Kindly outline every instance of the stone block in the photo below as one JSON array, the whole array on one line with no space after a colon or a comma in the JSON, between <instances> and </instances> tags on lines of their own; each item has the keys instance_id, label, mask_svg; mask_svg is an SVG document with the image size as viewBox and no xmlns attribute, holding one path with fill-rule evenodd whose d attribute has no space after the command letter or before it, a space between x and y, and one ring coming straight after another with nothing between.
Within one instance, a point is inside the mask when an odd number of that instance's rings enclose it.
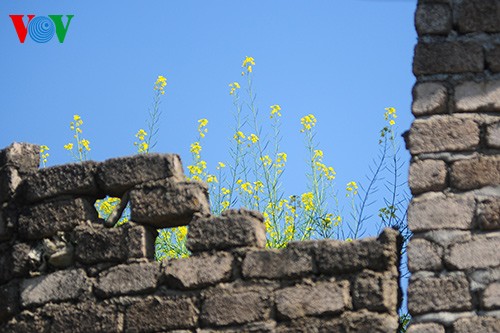
<instances>
[{"instance_id":1,"label":"stone block","mask_svg":"<svg viewBox=\"0 0 500 333\"><path fill-rule=\"evenodd\" d=\"M496 249L500 248L500 232L482 235L473 235L469 241L462 242L451 245L448 251L446 251L444 259L448 267L458 270L465 270L481 268L495 267L500 265L500 257Z\"/></svg>"},{"instance_id":2,"label":"stone block","mask_svg":"<svg viewBox=\"0 0 500 333\"><path fill-rule=\"evenodd\" d=\"M259 212L240 209L242 210L228 210L224 212L219 216L202 217L195 219L190 223L188 232L186 245L189 250L193 252L197 252L215 250L222 250L241 247L257 247L264 248L266 243L266 236L263 216Z\"/></svg>"},{"instance_id":3,"label":"stone block","mask_svg":"<svg viewBox=\"0 0 500 333\"><path fill-rule=\"evenodd\" d=\"M500 122L498 122L488 126L486 130L486 142L489 147L494 148L500 148Z\"/></svg>"},{"instance_id":4,"label":"stone block","mask_svg":"<svg viewBox=\"0 0 500 333\"><path fill-rule=\"evenodd\" d=\"M500 72L500 44L495 44L490 48L486 50L486 61L487 65L490 70L491 71L496 73Z\"/></svg>"},{"instance_id":5,"label":"stone block","mask_svg":"<svg viewBox=\"0 0 500 333\"><path fill-rule=\"evenodd\" d=\"M445 113L447 112L448 95L447 88L443 84L436 82L425 82L423 83L417 83L413 90L413 95L412 112L416 117L426 115Z\"/></svg>"},{"instance_id":6,"label":"stone block","mask_svg":"<svg viewBox=\"0 0 500 333\"><path fill-rule=\"evenodd\" d=\"M495 268L478 269L468 273L472 291L484 291L487 287L493 283L500 281L500 267Z\"/></svg>"},{"instance_id":7,"label":"stone block","mask_svg":"<svg viewBox=\"0 0 500 333\"><path fill-rule=\"evenodd\" d=\"M24 198L29 202L35 202L54 197L64 195L93 196L95 199L98 195L98 191L97 184L95 180L95 175L97 163L92 161L82 162L83 163L68 164L40 169L36 172L24 178L20 190Z\"/></svg>"},{"instance_id":8,"label":"stone block","mask_svg":"<svg viewBox=\"0 0 500 333\"><path fill-rule=\"evenodd\" d=\"M198 329L195 333L276 333L276 323L273 321L268 321L266 322L261 322L251 323L235 327L227 328L212 329L208 328L204 329ZM184 333L190 333L190 331Z\"/></svg>"},{"instance_id":9,"label":"stone block","mask_svg":"<svg viewBox=\"0 0 500 333\"><path fill-rule=\"evenodd\" d=\"M297 285L276 291L275 295L276 309L279 317L288 320L308 316L335 315L343 312L348 309L352 308L351 299L349 292L349 284L346 280L339 282L319 282L313 285Z\"/></svg>"},{"instance_id":10,"label":"stone block","mask_svg":"<svg viewBox=\"0 0 500 333\"><path fill-rule=\"evenodd\" d=\"M500 184L500 155L494 155L492 156L481 156L477 158L456 161L451 165L450 174L450 185L457 189L464 190L477 189L486 186L494 186Z\"/></svg>"},{"instance_id":11,"label":"stone block","mask_svg":"<svg viewBox=\"0 0 500 333\"><path fill-rule=\"evenodd\" d=\"M414 274L410 279L408 291L409 309L412 316L418 315L431 312L448 311L465 311L473 309L472 300L469 289L469 282L463 273L450 273L437 276L418 274ZM430 297L430 295L439 295L439 297Z\"/></svg>"},{"instance_id":12,"label":"stone block","mask_svg":"<svg viewBox=\"0 0 500 333\"><path fill-rule=\"evenodd\" d=\"M415 21L416 29L419 35L424 35L428 34L435 35L446 35L452 30L452 12L449 5L440 3L425 3L418 6L415 17Z\"/></svg>"},{"instance_id":13,"label":"stone block","mask_svg":"<svg viewBox=\"0 0 500 333\"><path fill-rule=\"evenodd\" d=\"M482 297L482 307L485 309L492 310L496 310L500 309L500 282L496 282L491 284L484 290Z\"/></svg>"},{"instance_id":14,"label":"stone block","mask_svg":"<svg viewBox=\"0 0 500 333\"><path fill-rule=\"evenodd\" d=\"M385 229L381 235L377 238L372 237L350 242L334 240L328 240L318 241L318 246L315 254L316 264L320 273L325 274L340 274L357 272L366 269L377 271L396 271L400 248L400 237L398 232L392 229Z\"/></svg>"},{"instance_id":15,"label":"stone block","mask_svg":"<svg viewBox=\"0 0 500 333\"><path fill-rule=\"evenodd\" d=\"M413 198L408 208L408 225L413 232L417 232L429 230L448 229L457 229L468 230L471 228L475 210L475 201L473 196L469 194L446 195L441 193L431 192Z\"/></svg>"},{"instance_id":16,"label":"stone block","mask_svg":"<svg viewBox=\"0 0 500 333\"><path fill-rule=\"evenodd\" d=\"M435 323L422 323L418 324L413 324L408 328L407 333L445 333L445 329L442 325Z\"/></svg>"},{"instance_id":17,"label":"stone block","mask_svg":"<svg viewBox=\"0 0 500 333\"><path fill-rule=\"evenodd\" d=\"M242 274L244 278L256 278L277 279L294 278L313 273L313 260L312 253L308 251L302 251L298 249L288 248L280 250L271 249L252 251L246 253L242 266Z\"/></svg>"},{"instance_id":18,"label":"stone block","mask_svg":"<svg viewBox=\"0 0 500 333\"><path fill-rule=\"evenodd\" d=\"M0 324L0 332L17 333L52 333L50 326L50 319L43 317L40 313L40 311L34 311L35 313L31 311L27 310L22 312L10 320L6 323L4 325Z\"/></svg>"},{"instance_id":19,"label":"stone block","mask_svg":"<svg viewBox=\"0 0 500 333\"><path fill-rule=\"evenodd\" d=\"M490 198L483 199L479 201L477 209L477 224L480 229L485 230L496 230L500 229L500 197L488 197Z\"/></svg>"},{"instance_id":20,"label":"stone block","mask_svg":"<svg viewBox=\"0 0 500 333\"><path fill-rule=\"evenodd\" d=\"M108 195L115 197L122 197L125 192L136 185L150 181L159 180L172 177L173 180L180 181L184 180L184 175L180 158L177 154L139 154L134 156L108 159L99 165L97 171L97 176L99 187Z\"/></svg>"},{"instance_id":21,"label":"stone block","mask_svg":"<svg viewBox=\"0 0 500 333\"><path fill-rule=\"evenodd\" d=\"M30 173L35 171L39 168L40 158L40 146L38 145L26 143L20 143L14 142L9 146L0 151L0 167L7 166L16 168L21 174L25 174Z\"/></svg>"},{"instance_id":22,"label":"stone block","mask_svg":"<svg viewBox=\"0 0 500 333\"><path fill-rule=\"evenodd\" d=\"M11 238L17 224L17 215L18 217L17 209L11 207L7 204L0 204L0 241L7 240Z\"/></svg>"},{"instance_id":23,"label":"stone block","mask_svg":"<svg viewBox=\"0 0 500 333\"><path fill-rule=\"evenodd\" d=\"M265 290L251 290L247 291L241 290L226 291L219 289L218 291L205 296L201 308L201 321L202 325L215 326L238 325L258 321L265 321L270 317L271 309L271 302L269 293Z\"/></svg>"},{"instance_id":24,"label":"stone block","mask_svg":"<svg viewBox=\"0 0 500 333\"><path fill-rule=\"evenodd\" d=\"M355 310L365 309L378 312L397 313L398 297L398 282L392 274L387 274L377 273L367 270L355 276L353 284L352 291L353 306Z\"/></svg>"},{"instance_id":25,"label":"stone block","mask_svg":"<svg viewBox=\"0 0 500 333\"><path fill-rule=\"evenodd\" d=\"M413 123L409 132L408 143L408 147L412 155L424 153L455 151L471 151L478 147L480 139L480 132L478 124L470 119L465 119L447 115L437 115L426 119L416 119Z\"/></svg>"},{"instance_id":26,"label":"stone block","mask_svg":"<svg viewBox=\"0 0 500 333\"><path fill-rule=\"evenodd\" d=\"M497 111L500 111L500 81L477 82L469 81L458 85L455 89L455 110L459 112Z\"/></svg>"},{"instance_id":27,"label":"stone block","mask_svg":"<svg viewBox=\"0 0 500 333\"><path fill-rule=\"evenodd\" d=\"M111 305L104 306L93 302L87 302L74 305L65 303L59 304L49 304L42 309L44 315L50 318L52 322L51 327L51 332L62 332L85 333L98 332L115 333L122 332L121 327L122 325L120 315L115 306Z\"/></svg>"},{"instance_id":28,"label":"stone block","mask_svg":"<svg viewBox=\"0 0 500 333\"><path fill-rule=\"evenodd\" d=\"M105 262L112 262L121 263L133 258L148 258L152 259L154 256L154 246L155 232L147 227L139 225L129 222L122 226L115 228L105 228L104 226L94 223L88 223L77 226L74 230L73 235L73 241L75 245L75 256L78 261L85 264L95 264Z\"/></svg>"},{"instance_id":29,"label":"stone block","mask_svg":"<svg viewBox=\"0 0 500 333\"><path fill-rule=\"evenodd\" d=\"M177 329L185 329L197 327L199 312L193 299L184 297L172 298L159 297L157 296L140 300L134 303L127 308L125 314L125 332L156 332Z\"/></svg>"},{"instance_id":30,"label":"stone block","mask_svg":"<svg viewBox=\"0 0 500 333\"><path fill-rule=\"evenodd\" d=\"M410 272L422 271L441 271L443 267L442 259L444 251L442 247L437 244L424 239L419 239L414 237L410 241L407 248L408 258L408 265Z\"/></svg>"},{"instance_id":31,"label":"stone block","mask_svg":"<svg viewBox=\"0 0 500 333\"><path fill-rule=\"evenodd\" d=\"M49 237L55 234L59 231L71 231L80 223L87 220L97 220L97 213L94 207L94 200L85 198L68 198L55 201L45 202L28 206L21 210L18 221L19 234L22 238L29 239L40 239L45 237Z\"/></svg>"},{"instance_id":32,"label":"stone block","mask_svg":"<svg viewBox=\"0 0 500 333\"><path fill-rule=\"evenodd\" d=\"M448 74L472 72L482 72L484 69L484 54L482 46L478 43L470 42L463 42L447 41L445 42L419 42L415 49L415 54L413 62L413 71L416 76L430 74Z\"/></svg>"},{"instance_id":33,"label":"stone block","mask_svg":"<svg viewBox=\"0 0 500 333\"><path fill-rule=\"evenodd\" d=\"M440 160L419 160L410 164L409 177L409 184L412 194L418 194L430 191L441 191L447 187L446 181L447 175L447 166L445 162Z\"/></svg>"},{"instance_id":34,"label":"stone block","mask_svg":"<svg viewBox=\"0 0 500 333\"><path fill-rule=\"evenodd\" d=\"M459 32L463 33L478 32L500 32L500 3L496 0L483 0L479 1L475 0L465 0L457 2L454 12L455 20L457 24Z\"/></svg>"},{"instance_id":35,"label":"stone block","mask_svg":"<svg viewBox=\"0 0 500 333\"><path fill-rule=\"evenodd\" d=\"M381 333L396 332L398 325L398 319L397 315L382 314L365 311L358 311L356 312L349 312L342 315L342 317L345 327L345 332L356 332L362 333L366 332L375 333ZM325 333L336 332L331 330L320 330L321 333Z\"/></svg>"},{"instance_id":36,"label":"stone block","mask_svg":"<svg viewBox=\"0 0 500 333\"><path fill-rule=\"evenodd\" d=\"M0 204L4 202L10 201L12 200L17 189L21 182L21 178L16 168L10 167L5 167L0 170Z\"/></svg>"},{"instance_id":37,"label":"stone block","mask_svg":"<svg viewBox=\"0 0 500 333\"><path fill-rule=\"evenodd\" d=\"M12 282L7 284L0 286L0 323L5 321L14 315L20 310L19 297L19 289L17 283Z\"/></svg>"},{"instance_id":38,"label":"stone block","mask_svg":"<svg viewBox=\"0 0 500 333\"><path fill-rule=\"evenodd\" d=\"M99 297L106 298L118 295L137 294L137 293L154 291L157 286L160 272L160 267L158 262L146 262L144 263L136 263L125 265L121 265L115 266L99 274L95 288L95 292Z\"/></svg>"},{"instance_id":39,"label":"stone block","mask_svg":"<svg viewBox=\"0 0 500 333\"><path fill-rule=\"evenodd\" d=\"M20 243L15 243L12 247L12 253L11 251L12 260L11 273L16 277L29 277L31 272L36 272L42 264L43 249L41 246L37 246L33 244L24 243L18 242Z\"/></svg>"},{"instance_id":40,"label":"stone block","mask_svg":"<svg viewBox=\"0 0 500 333\"><path fill-rule=\"evenodd\" d=\"M135 187L130 192L130 202L131 220L143 224L154 226L156 228L162 228L182 226L189 224L192 218L195 213L208 214L210 210L208 196L208 189L205 184L198 182L175 182L169 179L146 183Z\"/></svg>"},{"instance_id":41,"label":"stone block","mask_svg":"<svg viewBox=\"0 0 500 333\"><path fill-rule=\"evenodd\" d=\"M233 257L230 253L224 252L219 252L214 254L203 253L197 256L186 258L169 260L165 262L165 266L163 273L165 281L169 287L181 289L196 289L205 287L230 280L232 272L233 261Z\"/></svg>"},{"instance_id":42,"label":"stone block","mask_svg":"<svg viewBox=\"0 0 500 333\"><path fill-rule=\"evenodd\" d=\"M457 320L453 325L453 333L468 333L472 332L491 333L496 333L500 332L500 318L496 317L484 316L477 316L479 317L462 318Z\"/></svg>"},{"instance_id":43,"label":"stone block","mask_svg":"<svg viewBox=\"0 0 500 333\"><path fill-rule=\"evenodd\" d=\"M73 270L67 270L59 271L46 275L23 280L21 284L21 303L23 307L27 307L35 305L41 305L45 303L66 301L78 299L91 290L91 283L87 277L85 271L81 269L75 269Z\"/></svg>"}]
</instances>

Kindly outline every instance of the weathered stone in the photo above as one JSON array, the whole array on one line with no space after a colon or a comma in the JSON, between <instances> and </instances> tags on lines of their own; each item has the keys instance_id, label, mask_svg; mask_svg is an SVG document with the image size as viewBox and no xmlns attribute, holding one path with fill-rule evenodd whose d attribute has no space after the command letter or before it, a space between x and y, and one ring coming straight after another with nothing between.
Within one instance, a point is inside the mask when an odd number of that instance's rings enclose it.
<instances>
[{"instance_id":1,"label":"weathered stone","mask_svg":"<svg viewBox=\"0 0 500 333\"><path fill-rule=\"evenodd\" d=\"M177 154L139 154L134 156L108 159L100 164L97 170L97 177L99 186L106 194L116 197L122 197L125 192L134 186L146 182L163 179L171 177L176 181L180 181L184 180L184 175L180 158Z\"/></svg>"},{"instance_id":2,"label":"weathered stone","mask_svg":"<svg viewBox=\"0 0 500 333\"><path fill-rule=\"evenodd\" d=\"M464 0L457 2L454 12L456 23L457 21L458 29L461 33L478 32L500 32L500 5L497 0L483 0L479 1L473 0Z\"/></svg>"},{"instance_id":3,"label":"weathered stone","mask_svg":"<svg viewBox=\"0 0 500 333\"><path fill-rule=\"evenodd\" d=\"M469 81L460 85L455 88L455 95L456 111L463 112L490 111L500 111L500 81L477 82Z\"/></svg>"},{"instance_id":4,"label":"weathered stone","mask_svg":"<svg viewBox=\"0 0 500 333\"><path fill-rule=\"evenodd\" d=\"M59 269L68 267L73 266L74 262L74 248L72 243L65 237L64 233L60 232L52 238L47 238L42 241L42 246L43 256L51 266Z\"/></svg>"},{"instance_id":5,"label":"weathered stone","mask_svg":"<svg viewBox=\"0 0 500 333\"><path fill-rule=\"evenodd\" d=\"M472 42L453 42L434 42L428 43L422 42L418 43L415 49L415 54L413 62L413 71L415 75L419 75L445 73L449 73L482 72L484 68L484 60L483 49L480 44Z\"/></svg>"},{"instance_id":6,"label":"weathered stone","mask_svg":"<svg viewBox=\"0 0 500 333\"><path fill-rule=\"evenodd\" d=\"M0 286L0 323L4 322L4 321L15 314L19 311L19 291L17 283L12 282L5 285Z\"/></svg>"},{"instance_id":7,"label":"weathered stone","mask_svg":"<svg viewBox=\"0 0 500 333\"><path fill-rule=\"evenodd\" d=\"M280 317L286 319L292 319L307 316L334 315L342 312L352 307L349 292L349 284L346 280L341 282L319 282L313 285L298 285L282 289L277 291L275 298L277 312Z\"/></svg>"},{"instance_id":8,"label":"weathered stone","mask_svg":"<svg viewBox=\"0 0 500 333\"><path fill-rule=\"evenodd\" d=\"M135 294L142 292L151 292L157 287L160 270L158 262L148 262L146 263L137 263L126 265L121 265L113 267L99 274L97 282L95 286L95 293L100 297L106 298L118 295Z\"/></svg>"},{"instance_id":9,"label":"weathered stone","mask_svg":"<svg viewBox=\"0 0 500 333\"><path fill-rule=\"evenodd\" d=\"M266 322L261 322L251 323L239 326L232 328L208 329L200 329L195 332L198 333L276 333L275 328L277 324L273 321L268 321ZM185 333L192 332L190 331Z\"/></svg>"},{"instance_id":10,"label":"weathered stone","mask_svg":"<svg viewBox=\"0 0 500 333\"><path fill-rule=\"evenodd\" d=\"M472 291L484 291L490 284L495 283L500 280L500 267L498 268L490 268L474 270L468 274Z\"/></svg>"},{"instance_id":11,"label":"weathered stone","mask_svg":"<svg viewBox=\"0 0 500 333\"><path fill-rule=\"evenodd\" d=\"M21 303L23 307L26 307L34 305L39 305L50 302L57 302L77 299L86 293L90 291L91 285L83 269L76 269L74 270L69 270L59 271L46 275L24 280L21 284Z\"/></svg>"},{"instance_id":12,"label":"weathered stone","mask_svg":"<svg viewBox=\"0 0 500 333\"><path fill-rule=\"evenodd\" d=\"M115 333L122 332L119 314L115 306L111 305L102 306L102 305L89 302L81 303L75 305L71 304L50 304L42 309L44 316L51 318L52 322L51 328L52 332L70 332L79 333L104 332Z\"/></svg>"},{"instance_id":13,"label":"weathered stone","mask_svg":"<svg viewBox=\"0 0 500 333\"><path fill-rule=\"evenodd\" d=\"M130 222L120 227L114 228L106 228L101 225L93 223L82 224L74 229L73 237L75 245L75 255L77 260L85 264L94 264L104 262L123 262L131 258L153 258L154 248L154 232L146 227Z\"/></svg>"},{"instance_id":14,"label":"weathered stone","mask_svg":"<svg viewBox=\"0 0 500 333\"><path fill-rule=\"evenodd\" d=\"M21 211L18 222L19 224L19 234L22 238L31 239L40 239L45 237L49 237L55 234L59 231L71 231L80 223L87 220L93 220L97 219L97 213L95 209L93 200L85 198L77 198L73 199L64 199L32 205L25 208Z\"/></svg>"},{"instance_id":15,"label":"weathered stone","mask_svg":"<svg viewBox=\"0 0 500 333\"><path fill-rule=\"evenodd\" d=\"M434 323L423 323L419 324L413 324L408 328L407 333L445 333L445 329L442 325Z\"/></svg>"},{"instance_id":16,"label":"weathered stone","mask_svg":"<svg viewBox=\"0 0 500 333\"><path fill-rule=\"evenodd\" d=\"M398 294L398 284L393 275L391 274L383 274L370 271L363 271L362 273L358 274L354 280L352 291L353 303L354 309L366 309L372 311L395 313L397 312Z\"/></svg>"},{"instance_id":17,"label":"weathered stone","mask_svg":"<svg viewBox=\"0 0 500 333\"><path fill-rule=\"evenodd\" d=\"M463 190L475 189L487 186L500 184L500 155L494 155L492 156L481 156L477 158L456 161L451 165L450 178L451 186Z\"/></svg>"},{"instance_id":18,"label":"weathered stone","mask_svg":"<svg viewBox=\"0 0 500 333\"><path fill-rule=\"evenodd\" d=\"M130 200L131 220L139 223L153 226L157 228L161 228L183 226L189 224L195 213L209 214L208 190L205 184L198 182L175 182L168 179L164 180L155 181L136 186L130 193Z\"/></svg>"},{"instance_id":19,"label":"weathered stone","mask_svg":"<svg viewBox=\"0 0 500 333\"><path fill-rule=\"evenodd\" d=\"M19 242L13 245L12 250L12 263L11 270L13 275L17 277L26 277L30 275L30 272L34 272L38 270L42 263L43 252L41 247Z\"/></svg>"},{"instance_id":20,"label":"weathered stone","mask_svg":"<svg viewBox=\"0 0 500 333\"><path fill-rule=\"evenodd\" d=\"M395 270L398 262L399 244L399 233L392 229L385 229L381 235L377 238L372 237L350 242L334 240L328 240L318 241L318 247L315 254L317 267L320 273L327 274L339 274L356 272L364 269L368 269L378 271L391 271Z\"/></svg>"},{"instance_id":21,"label":"weathered stone","mask_svg":"<svg viewBox=\"0 0 500 333\"><path fill-rule=\"evenodd\" d=\"M131 305L126 309L125 316L125 332L154 332L186 328L193 328L197 326L199 312L195 303L192 298L174 298L150 297L139 301Z\"/></svg>"},{"instance_id":22,"label":"weathered stone","mask_svg":"<svg viewBox=\"0 0 500 333\"><path fill-rule=\"evenodd\" d=\"M242 275L246 278L263 278L274 279L298 277L313 273L313 262L312 253L291 248L287 248L282 250L271 249L247 252L242 265Z\"/></svg>"},{"instance_id":23,"label":"weathered stone","mask_svg":"<svg viewBox=\"0 0 500 333\"><path fill-rule=\"evenodd\" d=\"M417 31L419 35L431 34L446 35L451 31L452 25L452 12L450 6L443 4L438 4L420 4L417 8L415 19L415 23Z\"/></svg>"},{"instance_id":24,"label":"weathered stone","mask_svg":"<svg viewBox=\"0 0 500 333\"><path fill-rule=\"evenodd\" d=\"M408 140L408 146L412 155L434 152L461 151L474 150L479 143L480 132L478 126L473 120L454 117L447 115L438 115L425 119L416 119L413 123L410 130Z\"/></svg>"},{"instance_id":25,"label":"weathered stone","mask_svg":"<svg viewBox=\"0 0 500 333\"><path fill-rule=\"evenodd\" d=\"M195 219L190 223L186 246L191 252L197 252L215 250L222 250L240 247L265 247L266 241L265 227L263 222L264 218L259 212L240 209L242 210L228 210L224 212L219 216L202 217Z\"/></svg>"},{"instance_id":26,"label":"weathered stone","mask_svg":"<svg viewBox=\"0 0 500 333\"><path fill-rule=\"evenodd\" d=\"M258 321L263 321L269 318L271 309L270 295L265 290L259 291L225 291L221 288L220 292L205 296L201 309L201 321L203 325L207 325L222 326L236 324L241 324Z\"/></svg>"},{"instance_id":27,"label":"weathered stone","mask_svg":"<svg viewBox=\"0 0 500 333\"><path fill-rule=\"evenodd\" d=\"M409 178L408 182L413 195L424 192L433 191L440 191L446 188L447 167L445 162L440 160L420 160L410 164Z\"/></svg>"},{"instance_id":28,"label":"weathered stone","mask_svg":"<svg viewBox=\"0 0 500 333\"><path fill-rule=\"evenodd\" d=\"M463 270L474 268L481 268L494 267L500 265L500 257L496 251L500 246L500 233L491 233L493 234L479 235L473 235L470 241L453 244L445 254L445 261L448 266L454 269Z\"/></svg>"},{"instance_id":29,"label":"weathered stone","mask_svg":"<svg viewBox=\"0 0 500 333\"><path fill-rule=\"evenodd\" d=\"M375 333L381 333L396 332L398 325L398 318L394 315L382 314L365 311L360 311L356 312L349 312L342 315L342 318L344 322L346 333L362 333L366 332ZM325 333L334 332L334 331L321 331L321 333Z\"/></svg>"},{"instance_id":30,"label":"weathered stone","mask_svg":"<svg viewBox=\"0 0 500 333\"><path fill-rule=\"evenodd\" d=\"M14 142L9 146L2 150L0 150L0 167L8 166L16 168L21 174L25 174L30 173L35 171L39 168L40 158L40 146L38 145L26 143L20 143Z\"/></svg>"},{"instance_id":31,"label":"weathered stone","mask_svg":"<svg viewBox=\"0 0 500 333\"><path fill-rule=\"evenodd\" d=\"M18 214L16 208L11 207L7 203L3 204L0 204L0 241L7 240L11 238L17 224L17 216Z\"/></svg>"},{"instance_id":32,"label":"weathered stone","mask_svg":"<svg viewBox=\"0 0 500 333\"><path fill-rule=\"evenodd\" d=\"M481 317L462 318L456 321L453 325L453 333L468 333L472 332L491 333L496 333L500 332L500 318L496 317L481 316Z\"/></svg>"},{"instance_id":33,"label":"weathered stone","mask_svg":"<svg viewBox=\"0 0 500 333\"><path fill-rule=\"evenodd\" d=\"M168 260L164 271L164 277L168 286L181 289L194 289L214 285L220 282L228 281L231 277L233 260L233 256L229 253L225 252L220 252L213 254L203 253L197 256L187 258Z\"/></svg>"},{"instance_id":34,"label":"weathered stone","mask_svg":"<svg viewBox=\"0 0 500 333\"><path fill-rule=\"evenodd\" d=\"M413 198L408 208L408 225L413 232L429 230L446 229L458 229L469 230L472 224L475 208L475 202L473 196L468 194L456 195L445 195L441 193L430 192L415 198Z\"/></svg>"},{"instance_id":35,"label":"weathered stone","mask_svg":"<svg viewBox=\"0 0 500 333\"><path fill-rule=\"evenodd\" d=\"M500 229L500 197L490 197L479 201L477 209L477 223L480 229L487 230L496 230Z\"/></svg>"},{"instance_id":36,"label":"weathered stone","mask_svg":"<svg viewBox=\"0 0 500 333\"><path fill-rule=\"evenodd\" d=\"M28 310L22 312L18 315L2 326L0 323L0 332L17 333L52 333L50 326L50 319L43 317L38 310L34 313Z\"/></svg>"},{"instance_id":37,"label":"weathered stone","mask_svg":"<svg viewBox=\"0 0 500 333\"><path fill-rule=\"evenodd\" d=\"M79 163L62 165L40 169L35 173L31 174L22 180L21 189L24 198L29 202L34 202L62 195L98 196L98 190L96 182L94 178L96 170L97 163L92 161Z\"/></svg>"},{"instance_id":38,"label":"weathered stone","mask_svg":"<svg viewBox=\"0 0 500 333\"><path fill-rule=\"evenodd\" d=\"M495 282L490 285L485 289L483 294L482 297L482 304L483 308L492 310L499 309L500 307L500 282Z\"/></svg>"},{"instance_id":39,"label":"weathered stone","mask_svg":"<svg viewBox=\"0 0 500 333\"><path fill-rule=\"evenodd\" d=\"M461 273L450 273L445 275L433 276L412 275L408 289L409 309L412 316L430 312L447 311L453 311L472 310L472 301L469 289L469 283L466 277ZM439 297L430 297L430 295L439 295Z\"/></svg>"},{"instance_id":40,"label":"weathered stone","mask_svg":"<svg viewBox=\"0 0 500 333\"><path fill-rule=\"evenodd\" d=\"M413 272L424 270L425 271L439 271L443 269L442 259L443 253L443 248L437 244L423 239L413 238L408 245L407 249L408 257L408 266L410 271Z\"/></svg>"},{"instance_id":41,"label":"weathered stone","mask_svg":"<svg viewBox=\"0 0 500 333\"><path fill-rule=\"evenodd\" d=\"M0 170L0 203L12 200L17 189L21 182L21 178L16 168L10 167L5 167Z\"/></svg>"},{"instance_id":42,"label":"weathered stone","mask_svg":"<svg viewBox=\"0 0 500 333\"><path fill-rule=\"evenodd\" d=\"M447 109L448 95L446 87L443 84L435 82L425 82L416 84L413 90L413 94L412 113L416 116L428 115L432 114L445 113Z\"/></svg>"},{"instance_id":43,"label":"weathered stone","mask_svg":"<svg viewBox=\"0 0 500 333\"><path fill-rule=\"evenodd\" d=\"M486 141L488 146L492 148L500 148L500 122L498 122L488 126L486 130Z\"/></svg>"},{"instance_id":44,"label":"weathered stone","mask_svg":"<svg viewBox=\"0 0 500 333\"><path fill-rule=\"evenodd\" d=\"M500 44L497 44L493 46L493 47L486 50L486 62L488 66L488 67L491 71L496 73L500 72Z\"/></svg>"}]
</instances>

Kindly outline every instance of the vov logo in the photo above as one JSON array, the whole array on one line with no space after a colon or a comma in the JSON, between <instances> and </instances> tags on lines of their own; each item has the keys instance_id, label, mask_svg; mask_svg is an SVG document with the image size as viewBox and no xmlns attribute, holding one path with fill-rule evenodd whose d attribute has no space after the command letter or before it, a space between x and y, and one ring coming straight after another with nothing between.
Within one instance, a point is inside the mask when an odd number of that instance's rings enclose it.
<instances>
[{"instance_id":1,"label":"vov logo","mask_svg":"<svg viewBox=\"0 0 500 333\"><path fill-rule=\"evenodd\" d=\"M66 25L64 25L62 19L63 15L36 16L31 14L27 16L29 21L25 24L23 19L25 15L9 15L12 21L20 42L20 43L24 43L28 34L32 40L38 43L46 43L52 39L55 33L56 34L60 43L64 42L71 21L74 15L66 15L67 19Z\"/></svg>"}]
</instances>

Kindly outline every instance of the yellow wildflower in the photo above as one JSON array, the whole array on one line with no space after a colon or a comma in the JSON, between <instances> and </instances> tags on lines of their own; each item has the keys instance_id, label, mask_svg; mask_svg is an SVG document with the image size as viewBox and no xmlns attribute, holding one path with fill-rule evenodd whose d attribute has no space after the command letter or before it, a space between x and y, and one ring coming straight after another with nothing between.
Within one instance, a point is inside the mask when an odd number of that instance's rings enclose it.
<instances>
[{"instance_id":1,"label":"yellow wildflower","mask_svg":"<svg viewBox=\"0 0 500 333\"><path fill-rule=\"evenodd\" d=\"M272 117L276 115L276 116L280 117L281 115L280 110L281 112L281 107L278 105L273 105L269 108L271 108L270 118L274 118Z\"/></svg>"},{"instance_id":2,"label":"yellow wildflower","mask_svg":"<svg viewBox=\"0 0 500 333\"><path fill-rule=\"evenodd\" d=\"M312 192L306 192L308 193L303 193L301 197L301 200L304 206L304 209L307 211L313 210L314 206L313 200L313 196Z\"/></svg>"},{"instance_id":3,"label":"yellow wildflower","mask_svg":"<svg viewBox=\"0 0 500 333\"><path fill-rule=\"evenodd\" d=\"M218 181L216 176L214 175L208 175L207 178L207 183L217 183Z\"/></svg>"},{"instance_id":4,"label":"yellow wildflower","mask_svg":"<svg viewBox=\"0 0 500 333\"><path fill-rule=\"evenodd\" d=\"M259 137L256 135L252 133L249 137L248 135L248 140L252 142L253 143L257 143L255 142L259 141Z\"/></svg>"},{"instance_id":5,"label":"yellow wildflower","mask_svg":"<svg viewBox=\"0 0 500 333\"><path fill-rule=\"evenodd\" d=\"M354 195L355 195L359 192L357 192L358 186L356 182L352 181L346 185L346 190ZM348 196L349 196L349 193L345 195Z\"/></svg>"},{"instance_id":6,"label":"yellow wildflower","mask_svg":"<svg viewBox=\"0 0 500 333\"><path fill-rule=\"evenodd\" d=\"M202 149L202 148L199 142L195 142L190 145L190 152L196 155L199 155Z\"/></svg>"},{"instance_id":7,"label":"yellow wildflower","mask_svg":"<svg viewBox=\"0 0 500 333\"><path fill-rule=\"evenodd\" d=\"M303 132L307 130L311 130L316 124L317 121L314 115L312 113L301 118L301 120L300 120L303 127L301 130L301 132Z\"/></svg>"},{"instance_id":8,"label":"yellow wildflower","mask_svg":"<svg viewBox=\"0 0 500 333\"><path fill-rule=\"evenodd\" d=\"M72 150L73 148L73 143L69 143L65 145L64 144L64 149L68 150Z\"/></svg>"},{"instance_id":9,"label":"yellow wildflower","mask_svg":"<svg viewBox=\"0 0 500 333\"><path fill-rule=\"evenodd\" d=\"M218 162L218 166L216 167L217 169L218 170L227 166L222 162Z\"/></svg>"}]
</instances>

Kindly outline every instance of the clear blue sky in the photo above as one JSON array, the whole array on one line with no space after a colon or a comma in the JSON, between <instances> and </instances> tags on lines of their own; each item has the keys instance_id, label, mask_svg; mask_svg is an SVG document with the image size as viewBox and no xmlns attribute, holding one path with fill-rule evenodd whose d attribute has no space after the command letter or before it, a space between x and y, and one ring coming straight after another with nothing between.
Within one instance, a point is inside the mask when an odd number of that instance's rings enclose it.
<instances>
[{"instance_id":1,"label":"clear blue sky","mask_svg":"<svg viewBox=\"0 0 500 333\"><path fill-rule=\"evenodd\" d=\"M325 163L334 167L337 173L336 183L341 193L349 180L362 181L371 161L377 154L379 129L384 126L384 107L393 106L398 110L398 129L400 133L409 128L412 117L410 112L411 89L415 79L411 71L413 48L416 42L413 20L415 1L346 0L342 1L187 1L90 1L21 0L1 2L0 36L1 48L0 148L16 141L43 144L50 147L48 166L70 162L72 157L62 147L73 138L69 126L73 114L79 114L84 121L83 134L90 142L92 159L99 160L135 153L134 134L145 126L153 95L152 85L159 74L167 77L168 83L161 107L162 115L156 151L179 153L186 166L190 161L189 145L196 139L197 119L208 118L209 130L202 152L212 170L218 161L228 162L229 139L233 134L232 103L228 83L241 80L241 62L247 56L255 57L254 82L260 112L267 113L270 105L281 104L284 136L282 150L288 153L288 164L283 180L287 194L297 194L305 191L305 150L300 129L300 117L313 112L318 120L317 139L325 153ZM55 39L45 44L39 44L27 37L25 44L20 44L9 14L74 14L63 45ZM408 161L410 156L403 148L402 159Z\"/></svg>"}]
</instances>

